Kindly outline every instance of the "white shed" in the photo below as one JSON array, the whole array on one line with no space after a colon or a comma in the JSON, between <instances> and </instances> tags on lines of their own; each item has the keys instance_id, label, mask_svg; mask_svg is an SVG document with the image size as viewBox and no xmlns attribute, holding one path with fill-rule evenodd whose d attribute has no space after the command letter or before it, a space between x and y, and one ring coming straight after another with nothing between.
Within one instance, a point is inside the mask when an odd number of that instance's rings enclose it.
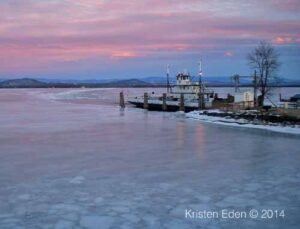
<instances>
[{"instance_id":1,"label":"white shed","mask_svg":"<svg viewBox=\"0 0 300 229\"><path fill-rule=\"evenodd\" d=\"M250 91L243 91L245 92L241 92L235 93L234 98L234 102L238 102L236 103L243 102L253 102L254 100L254 94Z\"/></svg>"},{"instance_id":2,"label":"white shed","mask_svg":"<svg viewBox=\"0 0 300 229\"><path fill-rule=\"evenodd\" d=\"M243 92L239 92L234 94L234 103L241 107L242 108L253 108L254 106L254 96L253 92L249 91L245 91Z\"/></svg>"}]
</instances>

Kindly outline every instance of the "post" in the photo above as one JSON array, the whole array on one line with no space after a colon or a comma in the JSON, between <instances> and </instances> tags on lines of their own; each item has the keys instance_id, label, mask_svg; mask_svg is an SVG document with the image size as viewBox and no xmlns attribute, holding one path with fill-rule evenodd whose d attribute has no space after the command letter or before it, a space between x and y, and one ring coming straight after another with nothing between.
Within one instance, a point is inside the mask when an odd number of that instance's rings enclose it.
<instances>
[{"instance_id":1,"label":"post","mask_svg":"<svg viewBox=\"0 0 300 229\"><path fill-rule=\"evenodd\" d=\"M121 108L125 108L125 106L124 93L122 92L120 92L120 99L119 103Z\"/></svg>"},{"instance_id":2,"label":"post","mask_svg":"<svg viewBox=\"0 0 300 229\"><path fill-rule=\"evenodd\" d=\"M167 94L165 93L163 93L162 102L162 109L163 111L167 111L167 106L166 102Z\"/></svg>"},{"instance_id":3,"label":"post","mask_svg":"<svg viewBox=\"0 0 300 229\"><path fill-rule=\"evenodd\" d=\"M148 94L146 91L144 94L144 103L143 107L144 109L148 109L149 108L148 101Z\"/></svg>"},{"instance_id":4,"label":"post","mask_svg":"<svg viewBox=\"0 0 300 229\"><path fill-rule=\"evenodd\" d=\"M254 72L254 107L256 108L258 106L257 95L257 78L256 69Z\"/></svg>"},{"instance_id":5,"label":"post","mask_svg":"<svg viewBox=\"0 0 300 229\"><path fill-rule=\"evenodd\" d=\"M203 94L202 92L199 92L198 97L198 106L199 110L205 109L205 105L204 101Z\"/></svg>"},{"instance_id":6,"label":"post","mask_svg":"<svg viewBox=\"0 0 300 229\"><path fill-rule=\"evenodd\" d=\"M231 78L233 78L235 87L235 92L237 93L239 89L240 80L240 76L237 74L236 74Z\"/></svg>"},{"instance_id":7,"label":"post","mask_svg":"<svg viewBox=\"0 0 300 229\"><path fill-rule=\"evenodd\" d=\"M170 67L168 63L167 68L167 92L169 95L170 91L170 83L169 79L170 71Z\"/></svg>"},{"instance_id":8,"label":"post","mask_svg":"<svg viewBox=\"0 0 300 229\"><path fill-rule=\"evenodd\" d=\"M181 94L180 97L179 110L185 112L184 98L184 94Z\"/></svg>"}]
</instances>

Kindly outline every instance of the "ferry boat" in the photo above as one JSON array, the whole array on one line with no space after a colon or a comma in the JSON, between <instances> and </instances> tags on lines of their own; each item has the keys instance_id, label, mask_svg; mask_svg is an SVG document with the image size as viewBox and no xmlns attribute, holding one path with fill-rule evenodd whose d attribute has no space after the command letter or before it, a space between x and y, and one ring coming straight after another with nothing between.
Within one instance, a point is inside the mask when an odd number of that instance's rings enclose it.
<instances>
[{"instance_id":1,"label":"ferry boat","mask_svg":"<svg viewBox=\"0 0 300 229\"><path fill-rule=\"evenodd\" d=\"M183 110L187 112L195 110L209 108L212 106L212 102L214 98L214 91L208 90L202 82L202 65L200 61L199 66L199 75L198 82L194 82L190 74L186 71L178 73L176 77L176 85L170 85L169 81L170 69L168 64L167 71L167 90L165 95L159 96L155 96L149 95L145 92L144 96L131 98L127 99L129 103L135 105L136 107L143 108L150 110L157 110L176 111Z\"/></svg>"}]
</instances>

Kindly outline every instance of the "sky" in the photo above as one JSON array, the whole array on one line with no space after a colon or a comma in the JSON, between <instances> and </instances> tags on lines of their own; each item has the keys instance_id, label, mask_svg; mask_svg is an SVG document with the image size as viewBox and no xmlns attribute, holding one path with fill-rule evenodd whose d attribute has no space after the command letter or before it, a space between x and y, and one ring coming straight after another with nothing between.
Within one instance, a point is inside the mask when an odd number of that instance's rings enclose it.
<instances>
[{"instance_id":1,"label":"sky","mask_svg":"<svg viewBox=\"0 0 300 229\"><path fill-rule=\"evenodd\" d=\"M18 78L23 77L65 79L90 79L139 78L151 76L165 76L167 63L171 65L171 75L175 74L186 69L192 74L197 74L197 64L202 57L203 63L203 75L208 76L230 76L234 74L249 75L252 71L247 64L246 55L254 49L262 39L273 44L280 56L281 67L278 76L300 80L300 0L294 0L178 0L25 0L0 0L0 78Z\"/></svg>"}]
</instances>

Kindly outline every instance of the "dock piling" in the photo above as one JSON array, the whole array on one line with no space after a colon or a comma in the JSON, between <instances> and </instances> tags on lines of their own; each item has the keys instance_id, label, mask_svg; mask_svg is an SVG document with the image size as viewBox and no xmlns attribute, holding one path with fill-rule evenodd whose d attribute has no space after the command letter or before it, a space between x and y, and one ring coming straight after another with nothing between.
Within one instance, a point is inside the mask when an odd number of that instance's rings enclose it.
<instances>
[{"instance_id":1,"label":"dock piling","mask_svg":"<svg viewBox=\"0 0 300 229\"><path fill-rule=\"evenodd\" d=\"M163 111L167 111L167 107L166 100L167 94L165 93L163 93L162 102L162 109Z\"/></svg>"},{"instance_id":2,"label":"dock piling","mask_svg":"<svg viewBox=\"0 0 300 229\"><path fill-rule=\"evenodd\" d=\"M148 94L146 91L144 94L144 103L143 107L144 109L148 109L149 108L148 101Z\"/></svg>"},{"instance_id":3,"label":"dock piling","mask_svg":"<svg viewBox=\"0 0 300 229\"><path fill-rule=\"evenodd\" d=\"M122 92L120 92L120 99L119 104L121 108L125 108L125 106L124 93Z\"/></svg>"},{"instance_id":4,"label":"dock piling","mask_svg":"<svg viewBox=\"0 0 300 229\"><path fill-rule=\"evenodd\" d=\"M200 92L198 95L198 109L201 110L205 109L204 97L202 93Z\"/></svg>"},{"instance_id":5,"label":"dock piling","mask_svg":"<svg viewBox=\"0 0 300 229\"><path fill-rule=\"evenodd\" d=\"M179 110L185 112L184 96L184 94L181 94L180 97Z\"/></svg>"}]
</instances>

